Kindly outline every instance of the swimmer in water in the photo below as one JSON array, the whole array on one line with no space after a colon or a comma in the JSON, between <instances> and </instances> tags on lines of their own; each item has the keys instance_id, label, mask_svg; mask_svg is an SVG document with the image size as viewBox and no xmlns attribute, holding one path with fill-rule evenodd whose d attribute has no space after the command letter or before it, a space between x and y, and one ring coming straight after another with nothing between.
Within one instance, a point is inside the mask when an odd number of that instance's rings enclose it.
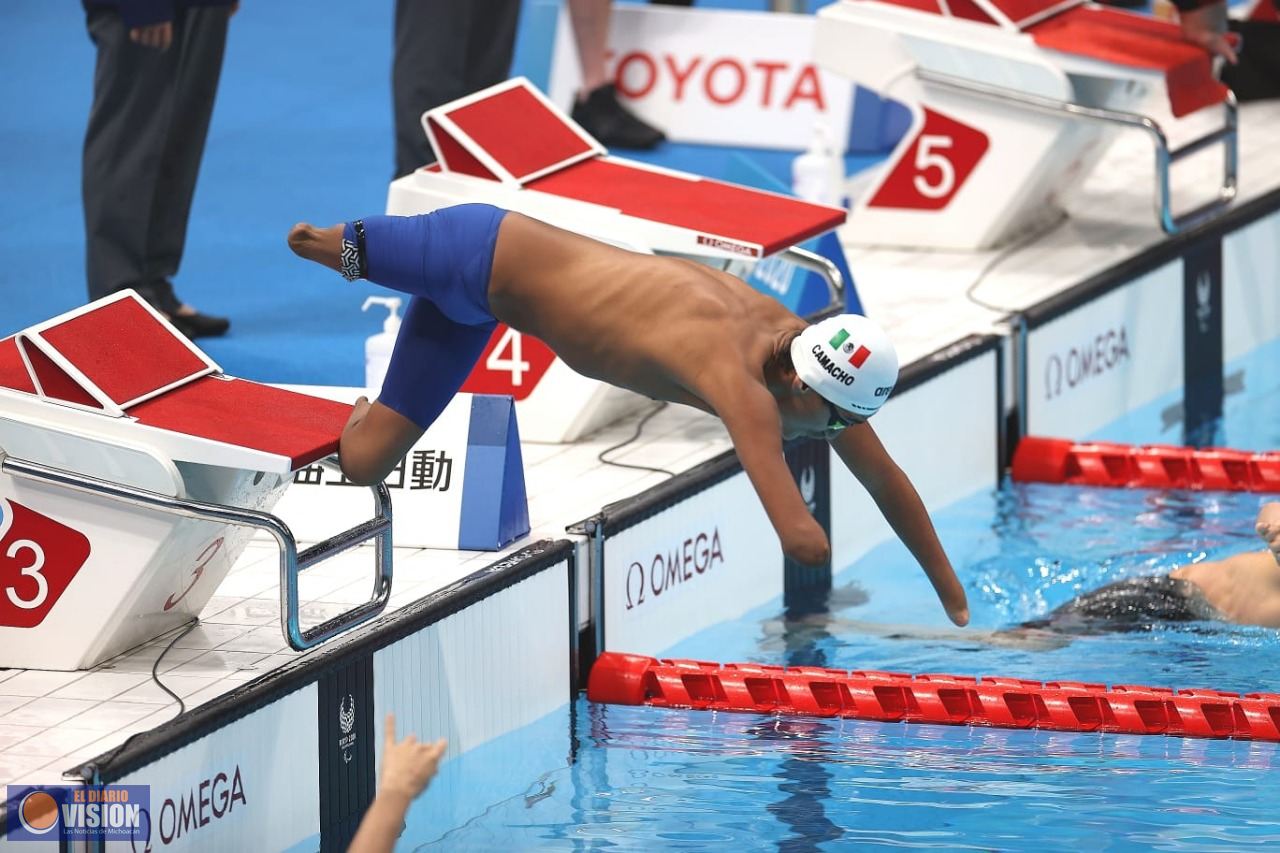
<instances>
[{"instance_id":1,"label":"swimmer in water","mask_svg":"<svg viewBox=\"0 0 1280 853\"><path fill-rule=\"evenodd\" d=\"M1266 546L1264 550L1246 552L1220 560L1182 566L1166 575L1124 579L1083 595L1054 610L1046 618L1025 623L1023 627L1046 629L1062 633L1087 634L1116 631L1148 630L1157 623L1219 620L1244 625L1280 628L1280 503L1270 502L1261 506L1254 528Z\"/></svg>"},{"instance_id":2,"label":"swimmer in water","mask_svg":"<svg viewBox=\"0 0 1280 853\"><path fill-rule=\"evenodd\" d=\"M862 634L889 639L954 643L969 649L993 646L1043 652L1068 646L1072 637L1122 632L1148 631L1162 624L1199 621L1221 621L1280 630L1280 501L1262 505L1254 526L1266 549L1241 553L1221 560L1181 566L1169 574L1125 579L1084 594L1054 610L1045 617L995 631L958 631L944 627L874 622L833 615L826 606L762 622L763 649L785 650L842 634ZM865 603L868 597L858 588L828 595L831 611Z\"/></svg>"},{"instance_id":3,"label":"swimmer in water","mask_svg":"<svg viewBox=\"0 0 1280 853\"><path fill-rule=\"evenodd\" d=\"M652 398L689 405L718 416L724 422L739 458L788 557L805 565L825 565L831 553L826 534L808 509L781 452L783 439L803 436L824 437L873 498L881 512L926 573L952 622L963 626L969 619L966 597L917 492L867 423L893 390L898 371L896 351L879 327L861 315L840 315L812 325L733 276L690 261L629 252L489 205L467 204L413 217L377 216L324 228L298 223L288 235L294 253L338 271L351 280L362 278L412 295L383 386L376 402L359 400L341 437L340 460L346 477L361 485L382 481L445 407L478 361L498 321L543 340L575 371Z\"/></svg>"}]
</instances>

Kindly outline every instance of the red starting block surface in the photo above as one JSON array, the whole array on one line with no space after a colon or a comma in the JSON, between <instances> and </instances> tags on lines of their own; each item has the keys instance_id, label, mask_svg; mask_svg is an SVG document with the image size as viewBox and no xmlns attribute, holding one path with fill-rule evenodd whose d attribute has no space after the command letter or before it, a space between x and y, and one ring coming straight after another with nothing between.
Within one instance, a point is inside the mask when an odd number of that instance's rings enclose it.
<instances>
[{"instance_id":1,"label":"red starting block surface","mask_svg":"<svg viewBox=\"0 0 1280 853\"><path fill-rule=\"evenodd\" d=\"M1203 49L1186 41L1177 25L1136 14L1101 7L1078 6L1035 25L1030 30L1036 44L1048 49L1089 57L1105 62L1163 73L1172 113L1177 118L1224 101L1228 95L1228 88L1214 77L1211 56Z\"/></svg>"},{"instance_id":2,"label":"red starting block surface","mask_svg":"<svg viewBox=\"0 0 1280 853\"><path fill-rule=\"evenodd\" d=\"M1076 443L1065 439L1026 437L1019 442L1011 467L1011 476L1016 481L1117 487L1266 492L1280 492L1280 452L1260 453L1219 448L1200 449L1160 445L1140 446L1102 442Z\"/></svg>"},{"instance_id":3,"label":"red starting block surface","mask_svg":"<svg viewBox=\"0 0 1280 853\"><path fill-rule=\"evenodd\" d=\"M176 438L165 446L176 461L183 461L183 438L200 441L203 461L217 460L219 445L228 450L246 449L284 458L293 471L336 452L341 432L350 414L349 406L221 375L219 367L132 293L128 291L31 328L0 342L0 389L17 392L57 406L101 416L107 419L76 423L79 432L130 424L162 430ZM229 455L226 466L237 467Z\"/></svg>"},{"instance_id":4,"label":"red starting block surface","mask_svg":"<svg viewBox=\"0 0 1280 853\"><path fill-rule=\"evenodd\" d=\"M588 698L593 702L675 708L850 718L890 722L908 722L1012 728L1280 741L1280 693L1239 694L1207 689L1173 690L1168 688L1076 682L1044 682L1011 678L899 673L674 660L607 652L598 657L589 677Z\"/></svg>"},{"instance_id":5,"label":"red starting block surface","mask_svg":"<svg viewBox=\"0 0 1280 853\"><path fill-rule=\"evenodd\" d=\"M1186 41L1177 25L1145 15L1116 10L1078 0L890 0L857 0L857 2L883 2L946 18L950 17L993 26L1014 33L1028 33L1039 47L1106 63L1163 73L1173 115L1179 117L1223 101L1229 90L1213 76L1211 56L1203 49Z\"/></svg>"},{"instance_id":6,"label":"red starting block surface","mask_svg":"<svg viewBox=\"0 0 1280 853\"><path fill-rule=\"evenodd\" d=\"M844 221L844 212L796 201L792 198L694 176L652 171L611 158L593 158L547 175L528 184L529 189L613 208L630 216L675 224L701 233L732 236L737 242L761 246L766 257L836 227Z\"/></svg>"},{"instance_id":7,"label":"red starting block surface","mask_svg":"<svg viewBox=\"0 0 1280 853\"><path fill-rule=\"evenodd\" d=\"M639 242L656 250L725 256L764 257L835 228L845 220L845 210L608 156L605 148L520 77L427 112L422 120L440 166L420 173L455 179L461 176L481 180L450 188L450 203L484 200L557 223L566 213L565 200L583 204L569 215L598 220L602 207L627 219L624 225L650 237Z\"/></svg>"}]
</instances>

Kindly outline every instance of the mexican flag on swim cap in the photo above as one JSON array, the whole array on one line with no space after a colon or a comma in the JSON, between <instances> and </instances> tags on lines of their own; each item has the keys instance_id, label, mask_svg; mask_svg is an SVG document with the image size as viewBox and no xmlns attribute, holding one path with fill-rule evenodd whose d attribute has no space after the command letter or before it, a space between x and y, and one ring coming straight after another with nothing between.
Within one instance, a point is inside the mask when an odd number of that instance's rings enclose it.
<instances>
[{"instance_id":1,"label":"mexican flag on swim cap","mask_svg":"<svg viewBox=\"0 0 1280 853\"><path fill-rule=\"evenodd\" d=\"M862 315L844 314L828 318L806 328L791 344L791 354L796 373L804 383L837 407L867 417L872 415L886 402L896 383L899 365L896 350L886 334L877 324Z\"/></svg>"}]
</instances>

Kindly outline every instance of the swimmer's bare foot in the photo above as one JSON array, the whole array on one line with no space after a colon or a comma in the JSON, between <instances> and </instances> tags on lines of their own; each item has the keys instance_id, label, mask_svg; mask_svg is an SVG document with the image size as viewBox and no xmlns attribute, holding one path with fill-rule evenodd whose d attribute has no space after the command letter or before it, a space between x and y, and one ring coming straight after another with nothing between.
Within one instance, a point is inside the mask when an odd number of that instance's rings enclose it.
<instances>
[{"instance_id":1,"label":"swimmer's bare foot","mask_svg":"<svg viewBox=\"0 0 1280 853\"><path fill-rule=\"evenodd\" d=\"M1278 563L1280 563L1280 502L1271 502L1263 505L1258 514L1256 526L1257 533L1272 552Z\"/></svg>"},{"instance_id":2,"label":"swimmer's bare foot","mask_svg":"<svg viewBox=\"0 0 1280 853\"><path fill-rule=\"evenodd\" d=\"M336 271L341 271L341 259L343 228L341 224L325 228L318 228L306 223L297 223L289 232L288 243L293 252L301 257L321 264Z\"/></svg>"}]
</instances>

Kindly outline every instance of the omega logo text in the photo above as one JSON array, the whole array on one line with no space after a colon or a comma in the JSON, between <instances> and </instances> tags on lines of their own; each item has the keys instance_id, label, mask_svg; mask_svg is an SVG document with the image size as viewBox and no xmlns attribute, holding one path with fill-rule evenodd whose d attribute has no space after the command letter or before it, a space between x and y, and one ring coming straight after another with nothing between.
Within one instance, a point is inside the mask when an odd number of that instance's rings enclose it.
<instances>
[{"instance_id":1,"label":"omega logo text","mask_svg":"<svg viewBox=\"0 0 1280 853\"><path fill-rule=\"evenodd\" d=\"M240 770L237 764L230 778L225 772L218 772L210 779L204 779L184 796L179 796L176 801L172 798L166 798L159 810L158 828L161 841L167 846L184 835L204 827L214 820L221 819L233 810L237 802L248 806Z\"/></svg>"},{"instance_id":2,"label":"omega logo text","mask_svg":"<svg viewBox=\"0 0 1280 853\"><path fill-rule=\"evenodd\" d=\"M679 585L693 580L715 566L724 564L724 557L718 528L713 528L712 534L701 532L664 552L657 552L645 562L635 561L628 566L625 582L626 590L626 609L630 610L643 604L648 600L655 599Z\"/></svg>"},{"instance_id":3,"label":"omega logo text","mask_svg":"<svg viewBox=\"0 0 1280 853\"><path fill-rule=\"evenodd\" d=\"M1122 326L1098 334L1082 346L1069 348L1066 352L1051 354L1045 364L1045 389L1046 399L1053 399L1064 394L1064 389L1071 390L1090 378L1099 376L1113 369L1130 358L1126 329Z\"/></svg>"}]
</instances>

